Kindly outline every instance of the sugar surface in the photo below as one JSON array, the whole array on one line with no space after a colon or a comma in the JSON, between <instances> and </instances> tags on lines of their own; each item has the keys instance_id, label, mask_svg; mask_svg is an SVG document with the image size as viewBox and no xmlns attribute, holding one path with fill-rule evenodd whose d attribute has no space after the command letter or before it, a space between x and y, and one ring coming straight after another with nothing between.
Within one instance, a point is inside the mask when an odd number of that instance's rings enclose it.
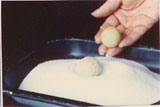
<instances>
[{"instance_id":1,"label":"sugar surface","mask_svg":"<svg viewBox=\"0 0 160 107\"><path fill-rule=\"evenodd\" d=\"M104 57L96 57L96 58L102 66L102 71L101 75L92 77L84 77L79 75L71 70L73 66L70 66L78 60L76 59L54 60L44 62L36 66L25 78L19 87L19 89L40 93L50 95L71 99L95 104L104 105L138 105L151 104L156 102L160 100L160 75L156 74L152 72L144 66L138 63L131 61L123 59L115 58L111 58L107 59Z\"/></svg>"}]
</instances>

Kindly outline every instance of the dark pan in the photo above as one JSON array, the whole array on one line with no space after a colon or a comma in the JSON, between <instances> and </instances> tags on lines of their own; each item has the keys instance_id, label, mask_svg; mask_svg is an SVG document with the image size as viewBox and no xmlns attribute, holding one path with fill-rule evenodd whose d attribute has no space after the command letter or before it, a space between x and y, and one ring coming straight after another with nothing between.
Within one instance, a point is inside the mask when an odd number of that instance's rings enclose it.
<instances>
[{"instance_id":1,"label":"dark pan","mask_svg":"<svg viewBox=\"0 0 160 107\"><path fill-rule=\"evenodd\" d=\"M30 52L26 53L17 59L16 58L13 62L8 68L3 70L5 72L4 74L3 83L4 89L3 91L5 95L11 96L16 100L21 103L31 105L36 105L53 106L78 106L95 105L83 102L75 101L67 99L51 96L35 93L19 90L17 89L22 81L25 77L36 65L40 63L48 60L61 59L81 58L85 56L99 56L97 50L98 50L98 46L94 41L90 40L75 39L71 38L73 39L66 39L49 41L38 49L33 50ZM156 73L159 73L160 68L159 64L159 60L160 50L153 49L142 47L130 47L117 56L115 57L119 57L134 60L143 64ZM155 103L158 104L160 103Z\"/></svg>"}]
</instances>

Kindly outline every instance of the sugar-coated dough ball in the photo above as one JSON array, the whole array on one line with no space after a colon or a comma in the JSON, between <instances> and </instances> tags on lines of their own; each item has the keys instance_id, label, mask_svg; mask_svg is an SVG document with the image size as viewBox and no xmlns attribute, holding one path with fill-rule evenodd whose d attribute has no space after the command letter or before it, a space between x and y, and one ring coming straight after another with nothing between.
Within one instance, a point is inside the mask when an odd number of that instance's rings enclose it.
<instances>
[{"instance_id":1,"label":"sugar-coated dough ball","mask_svg":"<svg viewBox=\"0 0 160 107\"><path fill-rule=\"evenodd\" d=\"M75 66L75 70L74 71L80 75L85 76L95 76L99 75L101 71L101 67L99 63L96 58L92 57L85 57L82 59L77 61L76 65Z\"/></svg>"},{"instance_id":2,"label":"sugar-coated dough ball","mask_svg":"<svg viewBox=\"0 0 160 107\"><path fill-rule=\"evenodd\" d=\"M106 29L102 31L101 36L101 40L104 45L109 48L111 48L115 47L119 44L121 37L120 33L117 28L113 27L110 27L106 28Z\"/></svg>"}]
</instances>

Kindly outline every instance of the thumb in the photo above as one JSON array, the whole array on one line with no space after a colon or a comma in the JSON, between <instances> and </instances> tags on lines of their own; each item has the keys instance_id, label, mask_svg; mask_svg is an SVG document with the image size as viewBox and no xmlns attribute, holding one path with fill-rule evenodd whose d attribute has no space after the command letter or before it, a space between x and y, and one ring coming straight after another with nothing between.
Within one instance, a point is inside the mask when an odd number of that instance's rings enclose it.
<instances>
[{"instance_id":1,"label":"thumb","mask_svg":"<svg viewBox=\"0 0 160 107\"><path fill-rule=\"evenodd\" d=\"M118 9L121 3L121 0L107 0L101 7L95 10L92 14L94 17L103 17L107 16L111 14Z\"/></svg>"}]
</instances>

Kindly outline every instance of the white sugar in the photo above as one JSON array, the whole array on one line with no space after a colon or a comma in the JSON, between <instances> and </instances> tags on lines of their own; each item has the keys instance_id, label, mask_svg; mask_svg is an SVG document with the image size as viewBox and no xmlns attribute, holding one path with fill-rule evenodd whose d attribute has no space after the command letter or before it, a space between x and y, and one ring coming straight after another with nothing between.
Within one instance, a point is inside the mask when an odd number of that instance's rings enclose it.
<instances>
[{"instance_id":1,"label":"white sugar","mask_svg":"<svg viewBox=\"0 0 160 107\"><path fill-rule=\"evenodd\" d=\"M152 72L144 66L138 63L124 59L114 58L96 57L100 64L102 68L102 72L99 76L89 77L84 77L79 75L71 70L72 65L77 61L77 59L73 60L73 59L58 60L48 61L40 64L33 69L27 76L20 85L19 89L50 95L57 96L70 99L96 104L103 105L138 105L151 104L156 102L160 100L160 75L156 74Z\"/></svg>"}]
</instances>

